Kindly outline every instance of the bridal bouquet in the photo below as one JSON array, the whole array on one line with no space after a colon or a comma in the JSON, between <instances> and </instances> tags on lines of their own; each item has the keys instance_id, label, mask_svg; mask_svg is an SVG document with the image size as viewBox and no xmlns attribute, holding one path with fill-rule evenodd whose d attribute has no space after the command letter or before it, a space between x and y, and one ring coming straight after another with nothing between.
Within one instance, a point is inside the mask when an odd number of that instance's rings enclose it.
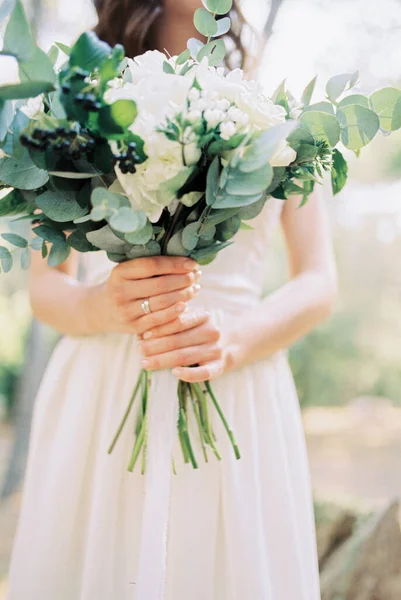
<instances>
[{"instance_id":1,"label":"bridal bouquet","mask_svg":"<svg viewBox=\"0 0 401 600\"><path fill-rule=\"evenodd\" d=\"M0 203L0 216L16 215L31 222L33 235L31 242L14 232L1 235L9 245L0 247L0 260L4 273L12 269L14 254L19 253L22 267L29 267L31 249L40 251L52 267L64 262L73 248L79 252L105 251L114 262L154 255L186 255L205 265L229 244L240 228L252 229L246 222L259 214L270 195L284 200L293 194L301 195L305 203L326 170L331 173L334 194L340 191L347 180L347 165L338 143L356 152L371 141L379 130L387 133L401 127L401 91L392 87L380 90L368 97L359 93L343 95L357 84L357 74L335 76L327 84L327 99L312 105L315 78L307 87L298 103L282 84L270 100L257 82L246 80L241 70L226 72L224 35L229 31L231 0L203 0L204 7L195 12L194 23L203 40L190 39L187 50L176 58L154 51L129 60L120 45L112 48L91 33L82 34L72 48L57 43L46 55L34 42L20 0L7 4L11 8L1 55L13 55L19 63L20 83L0 86L0 188L8 188ZM237 444L209 383L203 385L178 382L178 433L185 461L198 465L188 431L188 410L194 411L205 460L208 447L220 459L209 417L209 402L217 409L231 441L237 459L240 455ZM133 469L142 451L142 469L145 465L150 375L143 370L110 450L112 450L127 420L136 397L140 394L141 404L129 470Z\"/></svg>"}]
</instances>

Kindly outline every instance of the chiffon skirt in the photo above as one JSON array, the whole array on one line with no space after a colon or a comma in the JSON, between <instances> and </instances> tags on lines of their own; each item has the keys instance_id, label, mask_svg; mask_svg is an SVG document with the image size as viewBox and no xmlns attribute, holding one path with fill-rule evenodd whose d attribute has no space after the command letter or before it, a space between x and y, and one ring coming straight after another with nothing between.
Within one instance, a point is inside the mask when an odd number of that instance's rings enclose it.
<instances>
[{"instance_id":1,"label":"chiffon skirt","mask_svg":"<svg viewBox=\"0 0 401 600\"><path fill-rule=\"evenodd\" d=\"M112 455L106 453L125 409L140 370L141 357L136 339L130 335L109 334L85 338L64 337L54 352L37 399L21 514L10 568L8 600L316 600L320 598L310 482L299 405L285 354L280 353L267 360L228 374L213 382L213 387L237 439L243 457L237 461L219 419L211 407L212 422L224 460L219 462L211 453L207 464L196 446L199 470L183 462L176 434L176 379L167 371L152 374L149 432L149 459L144 477L137 468L131 475L126 469L132 449L136 415L134 410ZM175 458L176 474L172 471L171 454Z\"/></svg>"}]
</instances>

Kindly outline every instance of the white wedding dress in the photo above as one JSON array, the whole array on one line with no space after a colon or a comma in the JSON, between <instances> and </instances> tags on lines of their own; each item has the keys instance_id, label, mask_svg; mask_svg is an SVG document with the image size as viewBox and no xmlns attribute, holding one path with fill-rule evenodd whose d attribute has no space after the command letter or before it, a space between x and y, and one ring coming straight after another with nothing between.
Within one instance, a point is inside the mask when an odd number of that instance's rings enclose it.
<instances>
[{"instance_id":1,"label":"white wedding dress","mask_svg":"<svg viewBox=\"0 0 401 600\"><path fill-rule=\"evenodd\" d=\"M147 475L125 470L132 450L135 412L130 419L112 455L106 452L127 404L140 369L140 354L137 341L132 335L108 334L87 337L63 337L48 366L37 400L21 515L10 568L8 600L316 600L320 598L310 482L299 406L285 352L228 374L212 384L235 435L243 457L237 462L217 416L213 411L213 422L223 460L219 463L211 453L207 465L198 450L199 470L183 464L176 434L176 381L168 371L155 373L152 380ZM222 252L212 264L203 268L202 290L195 303L206 305L225 328L244 310L252 310L260 301L271 233L278 220L282 202L270 198L261 214L250 223L255 229L239 231L232 246ZM90 281L103 280L113 266L101 252L88 257ZM173 475L170 455L174 455L177 473Z\"/></svg>"}]
</instances>

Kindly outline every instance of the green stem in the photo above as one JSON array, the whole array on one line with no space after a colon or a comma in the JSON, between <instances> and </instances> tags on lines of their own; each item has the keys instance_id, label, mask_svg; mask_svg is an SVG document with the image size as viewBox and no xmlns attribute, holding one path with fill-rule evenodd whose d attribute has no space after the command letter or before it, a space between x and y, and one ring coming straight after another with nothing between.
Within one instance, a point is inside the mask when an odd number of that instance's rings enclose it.
<instances>
[{"instance_id":1,"label":"green stem","mask_svg":"<svg viewBox=\"0 0 401 600\"><path fill-rule=\"evenodd\" d=\"M142 448L145 440L146 432L146 419L143 419L141 429L139 435L137 436L128 467L128 472L132 472L134 468Z\"/></svg>"},{"instance_id":2,"label":"green stem","mask_svg":"<svg viewBox=\"0 0 401 600\"><path fill-rule=\"evenodd\" d=\"M182 438L187 450L190 461L194 469L198 469L198 466L194 452L191 443L188 430L187 423L184 410L181 408L179 412L179 425L181 432Z\"/></svg>"},{"instance_id":3,"label":"green stem","mask_svg":"<svg viewBox=\"0 0 401 600\"><path fill-rule=\"evenodd\" d=\"M226 431L229 437L234 450L235 455L237 459L241 458L240 452L237 444L235 440L234 435L228 424L228 423L220 406L209 382L205 380L205 386L208 393L218 413Z\"/></svg>"},{"instance_id":4,"label":"green stem","mask_svg":"<svg viewBox=\"0 0 401 600\"><path fill-rule=\"evenodd\" d=\"M197 423L201 442L203 452L204 456L205 462L208 462L207 450L206 450L204 430L203 430L201 418L199 408L199 406L194 398L192 386L188 383L187 388Z\"/></svg>"},{"instance_id":5,"label":"green stem","mask_svg":"<svg viewBox=\"0 0 401 600\"><path fill-rule=\"evenodd\" d=\"M222 458L215 445L214 441L214 437L210 422L207 403L207 399L200 386L197 382L190 384L198 399L199 404L200 414L203 424L203 428L205 440L212 449L217 459L221 460Z\"/></svg>"},{"instance_id":6,"label":"green stem","mask_svg":"<svg viewBox=\"0 0 401 600\"><path fill-rule=\"evenodd\" d=\"M143 376L145 371L142 370L139 375L136 385L124 415L119 427L117 431L109 448L108 453L111 454L116 444L125 425L133 406L140 387L143 380Z\"/></svg>"}]
</instances>

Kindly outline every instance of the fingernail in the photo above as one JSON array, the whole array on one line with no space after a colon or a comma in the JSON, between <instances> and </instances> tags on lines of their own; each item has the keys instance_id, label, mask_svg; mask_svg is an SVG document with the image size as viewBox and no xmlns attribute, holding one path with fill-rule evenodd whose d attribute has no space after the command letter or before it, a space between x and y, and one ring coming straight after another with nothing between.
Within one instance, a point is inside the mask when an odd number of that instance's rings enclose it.
<instances>
[{"instance_id":1,"label":"fingernail","mask_svg":"<svg viewBox=\"0 0 401 600\"><path fill-rule=\"evenodd\" d=\"M141 363L143 368L146 369L150 366L151 362L149 360L145 359L143 359Z\"/></svg>"},{"instance_id":2,"label":"fingernail","mask_svg":"<svg viewBox=\"0 0 401 600\"><path fill-rule=\"evenodd\" d=\"M190 269L197 270L198 266L195 262L191 260L188 260L184 262L184 267L188 269Z\"/></svg>"},{"instance_id":3,"label":"fingernail","mask_svg":"<svg viewBox=\"0 0 401 600\"><path fill-rule=\"evenodd\" d=\"M185 311L187 307L187 305L185 304L181 304L176 306L176 312L180 313Z\"/></svg>"},{"instance_id":4,"label":"fingernail","mask_svg":"<svg viewBox=\"0 0 401 600\"><path fill-rule=\"evenodd\" d=\"M195 273L195 277L196 281L199 281L202 275L202 271L196 271Z\"/></svg>"},{"instance_id":5,"label":"fingernail","mask_svg":"<svg viewBox=\"0 0 401 600\"><path fill-rule=\"evenodd\" d=\"M144 340L148 340L149 339L153 336L153 332L152 331L148 331L144 333L142 337L143 337Z\"/></svg>"},{"instance_id":6,"label":"fingernail","mask_svg":"<svg viewBox=\"0 0 401 600\"><path fill-rule=\"evenodd\" d=\"M179 368L174 368L172 371L173 376L179 377L181 373L181 369Z\"/></svg>"},{"instance_id":7,"label":"fingernail","mask_svg":"<svg viewBox=\"0 0 401 600\"><path fill-rule=\"evenodd\" d=\"M199 284L194 284L193 286L193 290L195 295L199 294L201 287Z\"/></svg>"}]
</instances>

